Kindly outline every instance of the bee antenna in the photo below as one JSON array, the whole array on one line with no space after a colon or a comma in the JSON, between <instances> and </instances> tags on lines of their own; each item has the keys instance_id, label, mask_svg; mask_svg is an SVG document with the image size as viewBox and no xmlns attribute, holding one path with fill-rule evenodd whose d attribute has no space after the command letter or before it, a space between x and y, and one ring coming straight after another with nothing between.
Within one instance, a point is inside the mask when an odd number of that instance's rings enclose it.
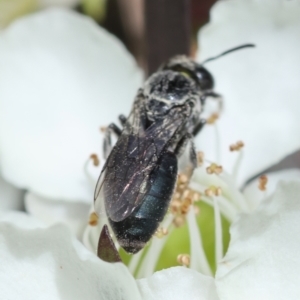
<instances>
[{"instance_id":1,"label":"bee antenna","mask_svg":"<svg viewBox=\"0 0 300 300\"><path fill-rule=\"evenodd\" d=\"M230 53L235 51L238 50L246 48L255 47L255 45L253 44L243 44L245 45L241 45L228 50L214 57L209 58L205 60L201 64L203 65L208 62L219 58Z\"/></svg>"}]
</instances>

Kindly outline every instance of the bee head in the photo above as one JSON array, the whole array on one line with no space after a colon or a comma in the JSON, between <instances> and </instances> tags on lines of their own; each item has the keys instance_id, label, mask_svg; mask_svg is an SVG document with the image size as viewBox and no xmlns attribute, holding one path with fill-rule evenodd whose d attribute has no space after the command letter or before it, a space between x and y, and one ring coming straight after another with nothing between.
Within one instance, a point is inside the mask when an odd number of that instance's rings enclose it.
<instances>
[{"instance_id":1,"label":"bee head","mask_svg":"<svg viewBox=\"0 0 300 300\"><path fill-rule=\"evenodd\" d=\"M202 66L202 65L195 62L190 58L186 57L188 56L181 55L180 56L176 56L172 58L165 64L159 69L164 70L171 70L184 74L194 80L195 82L199 87L202 91L212 90L214 86L214 80L212 76L209 71Z\"/></svg>"}]
</instances>

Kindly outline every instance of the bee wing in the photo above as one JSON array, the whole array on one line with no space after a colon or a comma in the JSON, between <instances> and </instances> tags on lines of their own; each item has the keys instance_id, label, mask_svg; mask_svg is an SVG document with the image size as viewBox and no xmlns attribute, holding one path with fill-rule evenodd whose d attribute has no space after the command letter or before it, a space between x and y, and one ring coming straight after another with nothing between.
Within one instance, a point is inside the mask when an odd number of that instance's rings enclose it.
<instances>
[{"instance_id":1,"label":"bee wing","mask_svg":"<svg viewBox=\"0 0 300 300\"><path fill-rule=\"evenodd\" d=\"M134 136L140 134L139 132L143 126L141 123L144 118L144 112L140 109L141 103L144 99L142 94L138 94L134 102L133 107L130 113L123 130L122 134L117 143L124 144L124 136L129 135ZM115 158L115 148L113 148L106 161L102 169L95 188L94 195L94 205L95 211L99 214L102 210L103 204L102 206L103 198L102 187L103 187L107 166L114 164Z\"/></svg>"},{"instance_id":2,"label":"bee wing","mask_svg":"<svg viewBox=\"0 0 300 300\"><path fill-rule=\"evenodd\" d=\"M153 124L141 134L128 134L124 131L112 151L107 162L104 176L102 186L105 202L106 211L109 218L116 222L123 220L129 216L139 207L152 184L153 180L151 176L159 161L160 157L165 150L170 140L182 124L182 115L176 117L167 115L165 118Z\"/></svg>"}]
</instances>

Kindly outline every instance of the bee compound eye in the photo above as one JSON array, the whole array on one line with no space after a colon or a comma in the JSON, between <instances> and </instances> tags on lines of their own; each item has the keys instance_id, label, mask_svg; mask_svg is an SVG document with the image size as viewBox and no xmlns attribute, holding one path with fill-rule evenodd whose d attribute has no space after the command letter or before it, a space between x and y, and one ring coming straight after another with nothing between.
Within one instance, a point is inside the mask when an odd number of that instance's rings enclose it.
<instances>
[{"instance_id":1,"label":"bee compound eye","mask_svg":"<svg viewBox=\"0 0 300 300\"><path fill-rule=\"evenodd\" d=\"M196 67L196 73L200 87L203 90L209 90L213 89L214 85L214 80L210 72L200 65Z\"/></svg>"}]
</instances>

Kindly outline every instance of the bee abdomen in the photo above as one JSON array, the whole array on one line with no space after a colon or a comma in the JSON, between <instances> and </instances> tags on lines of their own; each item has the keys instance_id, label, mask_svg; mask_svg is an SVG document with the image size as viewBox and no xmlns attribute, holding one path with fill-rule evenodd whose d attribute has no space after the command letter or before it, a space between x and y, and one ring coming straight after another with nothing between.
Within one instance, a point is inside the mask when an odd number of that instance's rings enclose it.
<instances>
[{"instance_id":1,"label":"bee abdomen","mask_svg":"<svg viewBox=\"0 0 300 300\"><path fill-rule=\"evenodd\" d=\"M160 223L163 219L167 211L175 185L177 176L177 159L174 153L166 152L161 157L158 166L151 175L152 184L149 190L145 195L141 205L127 218L119 222L115 222L109 219L110 224L115 233L120 246L130 253L136 253L143 248L150 239L157 229Z\"/></svg>"}]
</instances>

